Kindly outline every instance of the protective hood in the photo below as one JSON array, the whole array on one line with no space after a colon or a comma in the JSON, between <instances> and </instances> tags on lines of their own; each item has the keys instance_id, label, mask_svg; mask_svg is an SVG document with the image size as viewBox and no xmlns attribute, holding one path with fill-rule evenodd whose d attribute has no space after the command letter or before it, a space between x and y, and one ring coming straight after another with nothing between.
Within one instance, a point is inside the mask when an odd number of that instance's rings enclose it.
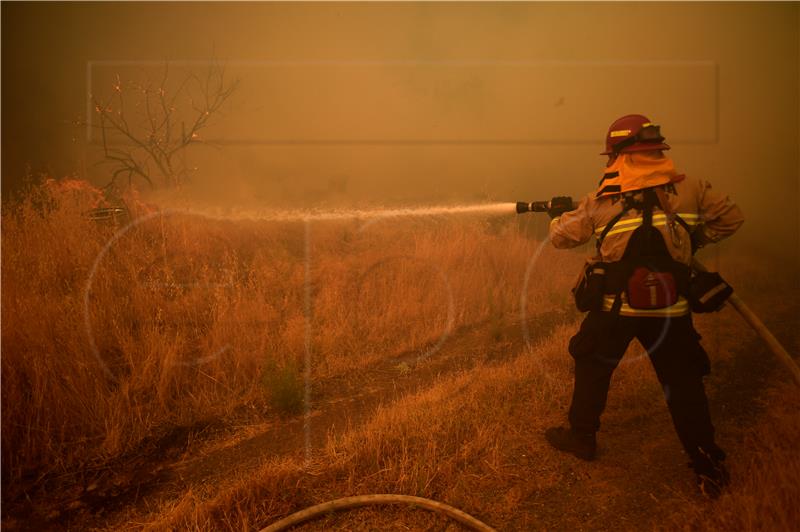
<instances>
[{"instance_id":1,"label":"protective hood","mask_svg":"<svg viewBox=\"0 0 800 532\"><path fill-rule=\"evenodd\" d=\"M611 166L607 167L600 181L596 197L600 197L628 192L683 180L685 176L676 172L672 160L667 157L658 158L646 157L636 153L623 153L618 156Z\"/></svg>"}]
</instances>

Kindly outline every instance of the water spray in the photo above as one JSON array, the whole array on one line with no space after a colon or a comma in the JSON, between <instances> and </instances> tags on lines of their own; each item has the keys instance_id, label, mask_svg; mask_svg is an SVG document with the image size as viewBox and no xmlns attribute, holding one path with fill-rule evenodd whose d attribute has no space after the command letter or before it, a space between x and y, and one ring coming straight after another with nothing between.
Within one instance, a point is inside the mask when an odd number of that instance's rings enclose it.
<instances>
[{"instance_id":1,"label":"water spray","mask_svg":"<svg viewBox=\"0 0 800 532\"><path fill-rule=\"evenodd\" d=\"M273 221L278 222L307 221L370 220L405 217L441 216L467 214L511 214L515 212L515 202L494 202L488 203L390 208L348 209L314 210L310 209L285 210L269 209L237 209L184 207L180 206L171 207L172 211L218 220Z\"/></svg>"}]
</instances>

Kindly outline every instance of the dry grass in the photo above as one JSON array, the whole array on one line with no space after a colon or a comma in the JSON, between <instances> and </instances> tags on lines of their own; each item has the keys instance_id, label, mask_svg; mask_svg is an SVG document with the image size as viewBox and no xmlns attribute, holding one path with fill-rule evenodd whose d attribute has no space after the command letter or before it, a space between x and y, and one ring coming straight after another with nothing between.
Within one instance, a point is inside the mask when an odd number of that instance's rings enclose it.
<instances>
[{"instance_id":1,"label":"dry grass","mask_svg":"<svg viewBox=\"0 0 800 532\"><path fill-rule=\"evenodd\" d=\"M435 385L378 409L367 423L335 436L306 463L299 455L277 458L250 474L232 479L228 485L187 495L151 514L145 530L254 530L303 507L339 497L370 493L404 493L446 501L503 530L578 529L792 530L797 527L799 489L795 481L800 465L795 449L800 438L796 389L779 388L772 399L779 406L765 418L745 444L736 447L747 461L734 467L735 481L730 493L713 505L696 494L682 465L658 387L646 359L637 359L620 367L616 375L609 424L625 426L632 434L647 412L661 411L664 423L652 425L637 440L642 447L616 452L608 448L599 462L588 464L552 452L540 436L545 427L562 422L571 389L570 362L563 354L576 323L560 327L544 342L525 350L511 360L495 365L483 365L439 380ZM303 530L370 530L445 529L446 523L435 521L425 512L384 507L330 516L303 526ZM642 476L642 465L650 460L655 453L655 470ZM631 445L631 439L610 443L602 433L606 446ZM662 431L653 453L647 452L657 431ZM660 478L666 468L669 479ZM668 464L671 455L678 461Z\"/></svg>"},{"instance_id":2,"label":"dry grass","mask_svg":"<svg viewBox=\"0 0 800 532\"><path fill-rule=\"evenodd\" d=\"M68 472L110 460L177 426L190 426L202 420L223 418L245 408L260 411L270 408L269 371L303 368L307 327L311 330L312 378L318 381L365 367L386 356L435 346L439 338L465 325L492 320L498 324L517 318L524 270L538 243L518 234L515 220L445 219L404 222L385 220L366 226L351 221L310 226L308 280L306 272L306 229L303 223L229 222L177 214L147 218L123 232L82 219L81 212L98 202L95 191L69 184L42 188L3 213L2 297L3 445L4 480ZM551 269L534 268L539 281L528 288L528 308L552 308L554 299L566 304L563 294L572 279L562 273L562 265L581 260L577 255L546 255L541 260ZM309 289L310 313L306 312L305 289Z\"/></svg>"},{"instance_id":3,"label":"dry grass","mask_svg":"<svg viewBox=\"0 0 800 532\"><path fill-rule=\"evenodd\" d=\"M594 463L586 465L553 453L538 436L546 426L558 423L569 396L569 365L562 355L571 327L564 327L553 335L548 346L537 346L512 361L496 367L481 367L443 380L430 388L377 411L370 422L333 440L307 464L297 457L278 459L220 489L188 494L174 505L161 508L144 529L244 530L257 528L305 506L347 495L394 492L428 497L460 507L501 530L576 529L795 530L798 498L796 444L800 439L795 400L765 419L744 447L752 460L733 469L736 480L730 493L713 505L690 491L663 492L659 471L640 479L641 467L627 460L621 464ZM312 530L373 530L444 529L446 524L434 521L427 513L400 509L371 509L323 518L302 528ZM649 371L648 365L634 363L619 369L615 406L637 404L632 412L617 415L626 420L641 418L642 410L664 409L654 382L639 390ZM624 503L624 515L615 514L616 497L634 498ZM646 449L631 450L638 461L647 460ZM796 392L783 388L776 399ZM662 444L657 452L660 463L665 460ZM680 462L671 466L680 473ZM659 498L646 498L655 491ZM643 506L634 501L645 497ZM626 474L619 469L633 468Z\"/></svg>"},{"instance_id":4,"label":"dry grass","mask_svg":"<svg viewBox=\"0 0 800 532\"><path fill-rule=\"evenodd\" d=\"M463 328L486 330L487 345L501 338L503 329L520 321L520 297L527 269L540 244L519 231L514 219L471 218L311 224L280 222L233 222L176 214L148 218L117 238L96 266L88 299L88 322L98 351L92 351L84 316L84 296L92 268L116 230L84 221L79 214L97 200L91 191L50 188L3 212L2 301L3 488L32 476L72 474L134 452L177 427L249 414L261 419L296 410L309 338L314 385L358 373L401 353L422 353ZM446 501L504 530L655 527L720 530L797 529L800 427L794 390L780 387L764 400L771 406L751 437L739 446L752 459L736 468L734 490L712 507L680 487L665 495L655 489L689 478L647 359L629 358L615 374L608 423L630 433L627 440L616 434L621 450L607 448L600 462L586 465L552 452L540 436L544 427L563 422L571 388L571 361L565 354L567 341L578 323L566 323L528 346L508 342L509 356L443 374L430 385L378 407L365 421L331 434L306 463L302 450L273 458L254 471L194 489L115 526L138 529L244 530L257 528L300 508L336 497L375 492L406 493ZM529 317L568 308L567 292L582 256L554 251L548 247L530 271L534 280L524 291ZM414 529L447 526L424 512L367 509L306 525L311 529ZM729 354L753 339L729 311L698 320L714 360L731 363ZM747 260L726 261L752 292L790 290L795 278L766 280ZM660 503L630 501L635 494L656 492ZM644 473L631 465L631 456L654 469Z\"/></svg>"},{"instance_id":5,"label":"dry grass","mask_svg":"<svg viewBox=\"0 0 800 532\"><path fill-rule=\"evenodd\" d=\"M173 506L164 508L148 529L217 529L240 530L263 524L287 512L318 501L358 493L402 493L439 499L498 523L511 519L525 495L553 487L560 479L551 471L552 459L543 458L537 463L544 442L529 442L530 434L561 420L552 407L567 398L569 366L563 355L573 325L560 327L545 344L534 345L510 361L495 365L483 365L440 379L433 386L378 409L368 422L329 440L327 446L316 453L309 464L298 456L272 461L248 477L236 479L228 488L206 494L189 494ZM531 475L523 493L514 487L532 466L545 474ZM317 523L321 530L331 527L331 523ZM380 522L371 522L371 526L383 529ZM504 478L506 485L498 484L498 478Z\"/></svg>"}]
</instances>

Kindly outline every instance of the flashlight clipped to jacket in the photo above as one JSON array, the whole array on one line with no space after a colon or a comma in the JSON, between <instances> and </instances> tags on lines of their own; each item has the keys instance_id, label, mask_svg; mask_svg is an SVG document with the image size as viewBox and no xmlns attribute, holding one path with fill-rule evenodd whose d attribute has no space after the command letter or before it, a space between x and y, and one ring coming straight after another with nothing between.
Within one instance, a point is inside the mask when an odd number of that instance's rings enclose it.
<instances>
[{"instance_id":1,"label":"flashlight clipped to jacket","mask_svg":"<svg viewBox=\"0 0 800 532\"><path fill-rule=\"evenodd\" d=\"M521 214L527 212L546 212L552 218L557 217L564 213L575 209L577 206L569 196L558 196L549 201L519 202L516 203L516 213Z\"/></svg>"}]
</instances>

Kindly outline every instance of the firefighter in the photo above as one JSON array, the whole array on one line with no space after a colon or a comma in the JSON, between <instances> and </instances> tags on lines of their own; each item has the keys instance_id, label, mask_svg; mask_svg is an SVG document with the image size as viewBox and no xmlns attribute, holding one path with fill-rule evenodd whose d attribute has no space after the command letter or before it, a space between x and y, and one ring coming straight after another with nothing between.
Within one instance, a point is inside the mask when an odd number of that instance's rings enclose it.
<instances>
[{"instance_id":1,"label":"firefighter","mask_svg":"<svg viewBox=\"0 0 800 532\"><path fill-rule=\"evenodd\" d=\"M589 310L577 333L569 341L569 351L575 362L575 385L568 417L569 427L552 427L544 433L551 446L588 461L596 457L596 440L612 374L634 337L645 348L661 384L677 435L689 458L702 493L715 498L730 480L724 464L725 454L716 443L702 378L710 372L710 363L692 323L690 288L693 274L689 267L695 249L732 235L744 221L739 207L705 181L678 173L664 151L670 149L657 126L643 115L627 115L612 123L605 138L608 161L597 190L584 197L574 209L571 197L554 197L550 204L550 237L555 247L561 249L583 245L594 235L597 239L597 256L589 260L580 283L573 291L580 310Z\"/></svg>"}]
</instances>

